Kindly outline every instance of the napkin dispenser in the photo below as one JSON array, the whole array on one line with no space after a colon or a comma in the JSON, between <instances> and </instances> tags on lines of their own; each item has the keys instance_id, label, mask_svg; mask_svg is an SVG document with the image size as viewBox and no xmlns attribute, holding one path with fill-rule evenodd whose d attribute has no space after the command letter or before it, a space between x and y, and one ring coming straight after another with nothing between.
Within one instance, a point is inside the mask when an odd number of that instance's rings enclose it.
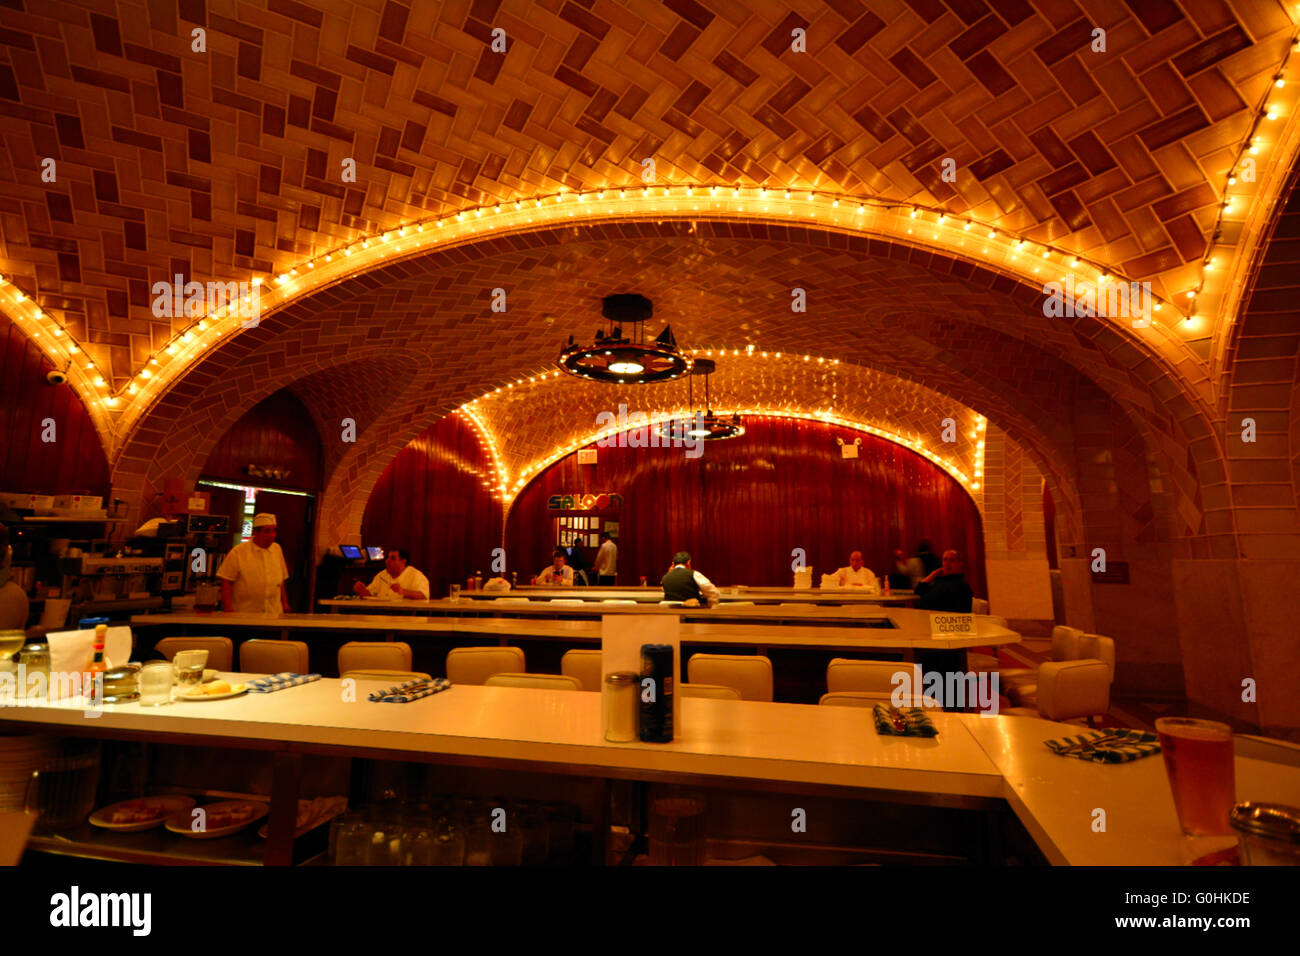
<instances>
[{"instance_id":1,"label":"napkin dispenser","mask_svg":"<svg viewBox=\"0 0 1300 956\"><path fill-rule=\"evenodd\" d=\"M813 585L813 568L809 566L794 570L794 580L793 587L796 589L811 589Z\"/></svg>"}]
</instances>

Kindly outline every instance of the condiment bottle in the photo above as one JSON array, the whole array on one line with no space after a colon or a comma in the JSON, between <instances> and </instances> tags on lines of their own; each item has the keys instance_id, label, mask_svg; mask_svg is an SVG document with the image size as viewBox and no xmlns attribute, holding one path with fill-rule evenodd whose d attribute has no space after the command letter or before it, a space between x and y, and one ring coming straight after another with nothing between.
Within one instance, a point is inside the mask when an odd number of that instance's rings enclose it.
<instances>
[{"instance_id":1,"label":"condiment bottle","mask_svg":"<svg viewBox=\"0 0 1300 956\"><path fill-rule=\"evenodd\" d=\"M638 675L631 671L620 671L606 675L604 682L603 707L603 727L605 740L612 742L629 742L637 740L639 714Z\"/></svg>"},{"instance_id":2,"label":"condiment bottle","mask_svg":"<svg viewBox=\"0 0 1300 956\"><path fill-rule=\"evenodd\" d=\"M107 670L107 665L105 659L105 652L107 625L98 623L95 627L91 660L84 675L83 688L83 696L89 701L94 702L100 699L103 687L102 676Z\"/></svg>"}]
</instances>

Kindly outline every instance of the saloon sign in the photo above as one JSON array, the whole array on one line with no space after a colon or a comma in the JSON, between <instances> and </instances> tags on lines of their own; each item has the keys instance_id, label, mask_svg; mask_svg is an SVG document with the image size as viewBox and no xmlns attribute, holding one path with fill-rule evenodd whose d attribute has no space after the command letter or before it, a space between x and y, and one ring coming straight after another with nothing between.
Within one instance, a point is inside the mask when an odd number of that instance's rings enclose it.
<instances>
[{"instance_id":1,"label":"saloon sign","mask_svg":"<svg viewBox=\"0 0 1300 956\"><path fill-rule=\"evenodd\" d=\"M615 493L599 493L601 494L552 495L548 500L548 510L577 510L582 511L620 509L623 502L622 495Z\"/></svg>"}]
</instances>

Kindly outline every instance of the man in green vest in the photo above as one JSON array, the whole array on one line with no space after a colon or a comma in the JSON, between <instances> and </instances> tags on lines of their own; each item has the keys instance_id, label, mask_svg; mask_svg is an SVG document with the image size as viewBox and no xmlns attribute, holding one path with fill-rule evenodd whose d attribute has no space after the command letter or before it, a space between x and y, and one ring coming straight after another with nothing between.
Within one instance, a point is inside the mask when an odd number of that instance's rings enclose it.
<instances>
[{"instance_id":1,"label":"man in green vest","mask_svg":"<svg viewBox=\"0 0 1300 956\"><path fill-rule=\"evenodd\" d=\"M692 570L690 553L680 550L673 556L673 566L661 581L665 600L685 602L694 601L696 606L705 601L710 608L717 605L721 593L702 573Z\"/></svg>"}]
</instances>

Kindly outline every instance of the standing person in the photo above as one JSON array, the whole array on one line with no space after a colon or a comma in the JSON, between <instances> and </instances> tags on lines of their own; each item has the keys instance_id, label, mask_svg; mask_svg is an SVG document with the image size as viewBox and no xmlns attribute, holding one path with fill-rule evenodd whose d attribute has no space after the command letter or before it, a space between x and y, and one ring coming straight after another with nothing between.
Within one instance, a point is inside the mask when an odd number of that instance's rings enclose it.
<instances>
[{"instance_id":1,"label":"standing person","mask_svg":"<svg viewBox=\"0 0 1300 956\"><path fill-rule=\"evenodd\" d=\"M587 572L590 566L585 549L580 540L575 539L569 550L569 563L573 570L574 583L585 586L589 584Z\"/></svg>"},{"instance_id":2,"label":"standing person","mask_svg":"<svg viewBox=\"0 0 1300 956\"><path fill-rule=\"evenodd\" d=\"M720 592L704 575L692 568L691 555L684 551L678 551L673 558L673 565L661 580L665 600L686 602L693 601L698 605L702 597L706 600L708 607L715 607L720 598Z\"/></svg>"},{"instance_id":3,"label":"standing person","mask_svg":"<svg viewBox=\"0 0 1300 956\"><path fill-rule=\"evenodd\" d=\"M222 605L225 610L240 613L277 615L291 611L284 582L290 577L281 547L276 543L277 525L275 515L264 513L255 515L253 522L252 540L237 545L227 556L216 575L221 579Z\"/></svg>"},{"instance_id":4,"label":"standing person","mask_svg":"<svg viewBox=\"0 0 1300 956\"><path fill-rule=\"evenodd\" d=\"M927 539L922 539L917 545L915 556L921 563L922 567L921 577L926 577L942 567L942 562L938 555L934 552L930 543Z\"/></svg>"},{"instance_id":5,"label":"standing person","mask_svg":"<svg viewBox=\"0 0 1300 956\"><path fill-rule=\"evenodd\" d=\"M617 576L617 558L618 550L616 544L608 532L601 532L600 537L601 543L597 553L593 569L597 577L597 583L602 586L615 586Z\"/></svg>"},{"instance_id":6,"label":"standing person","mask_svg":"<svg viewBox=\"0 0 1300 956\"><path fill-rule=\"evenodd\" d=\"M924 610L958 613L972 613L973 593L964 576L964 561L960 553L954 550L946 550L943 556L941 569L932 572L916 585L915 590L920 599L917 603L917 607Z\"/></svg>"},{"instance_id":7,"label":"standing person","mask_svg":"<svg viewBox=\"0 0 1300 956\"><path fill-rule=\"evenodd\" d=\"M410 557L408 549L389 549L386 553L386 568L375 577L368 588L359 581L355 583L354 590L360 597L373 597L386 600L410 599L415 600L429 600L429 586L427 577L408 563Z\"/></svg>"},{"instance_id":8,"label":"standing person","mask_svg":"<svg viewBox=\"0 0 1300 956\"><path fill-rule=\"evenodd\" d=\"M916 557L907 557L904 551L900 548L893 551L893 572L889 575L891 590L902 590L913 589L915 585L925 574L924 567L920 559Z\"/></svg>"},{"instance_id":9,"label":"standing person","mask_svg":"<svg viewBox=\"0 0 1300 956\"><path fill-rule=\"evenodd\" d=\"M553 557L553 565L543 570L537 578L537 585L548 585L572 586L574 581L574 570L567 565L565 552L557 547Z\"/></svg>"},{"instance_id":10,"label":"standing person","mask_svg":"<svg viewBox=\"0 0 1300 956\"><path fill-rule=\"evenodd\" d=\"M878 593L880 589L880 584L874 572L864 566L863 557L861 551L856 550L851 553L849 566L840 568L835 574L835 582L837 587L844 588L862 588L869 593Z\"/></svg>"}]
</instances>

